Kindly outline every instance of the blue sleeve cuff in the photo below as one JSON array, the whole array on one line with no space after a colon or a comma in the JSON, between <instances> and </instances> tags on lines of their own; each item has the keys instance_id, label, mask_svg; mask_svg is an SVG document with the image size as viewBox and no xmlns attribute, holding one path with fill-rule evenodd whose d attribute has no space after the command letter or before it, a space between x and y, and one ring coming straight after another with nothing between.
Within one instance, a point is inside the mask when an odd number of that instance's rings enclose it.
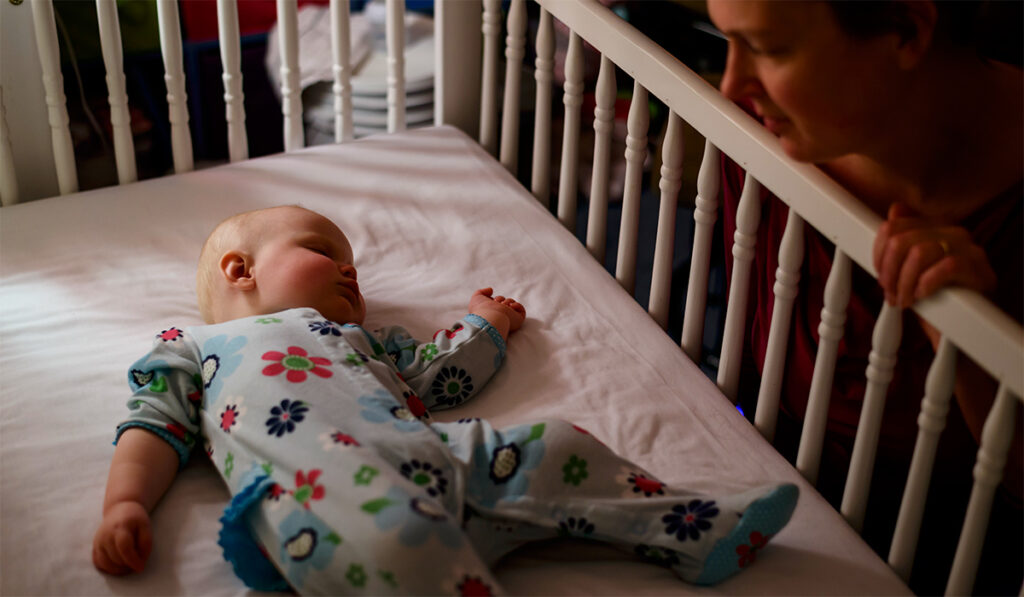
<instances>
[{"instance_id":1,"label":"blue sleeve cuff","mask_svg":"<svg viewBox=\"0 0 1024 597\"><path fill-rule=\"evenodd\" d=\"M498 349L500 357L504 359L506 351L506 344L499 331L495 328L483 317L473 314L469 314L464 317L465 321L483 329L490 337Z\"/></svg>"},{"instance_id":2,"label":"blue sleeve cuff","mask_svg":"<svg viewBox=\"0 0 1024 597\"><path fill-rule=\"evenodd\" d=\"M190 451L187 445L178 438L166 430L144 422L133 422L129 421L119 426L117 430L114 442L116 446L122 434L127 430L131 428L142 428L156 435L164 440L174 448L179 458L179 469L185 466L189 459Z\"/></svg>"}]
</instances>

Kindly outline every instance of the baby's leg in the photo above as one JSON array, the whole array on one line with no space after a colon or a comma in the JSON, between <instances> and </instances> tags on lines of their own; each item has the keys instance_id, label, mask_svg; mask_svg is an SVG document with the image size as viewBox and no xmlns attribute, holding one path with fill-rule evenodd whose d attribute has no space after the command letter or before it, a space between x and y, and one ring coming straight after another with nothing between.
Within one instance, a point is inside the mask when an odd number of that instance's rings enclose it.
<instances>
[{"instance_id":1,"label":"baby's leg","mask_svg":"<svg viewBox=\"0 0 1024 597\"><path fill-rule=\"evenodd\" d=\"M647 559L672 567L685 581L712 585L753 563L759 550L787 523L797 501L797 487L787 484L760 487L734 495L708 496L665 485L639 467L623 459L579 427L555 420L497 431L481 420L433 425L445 436L455 456L467 464L466 503L484 518L485 524L465 524L483 558L491 562L524 542L561 535L605 541L624 547ZM493 531L501 520L508 521L506 533Z\"/></svg>"}]
</instances>

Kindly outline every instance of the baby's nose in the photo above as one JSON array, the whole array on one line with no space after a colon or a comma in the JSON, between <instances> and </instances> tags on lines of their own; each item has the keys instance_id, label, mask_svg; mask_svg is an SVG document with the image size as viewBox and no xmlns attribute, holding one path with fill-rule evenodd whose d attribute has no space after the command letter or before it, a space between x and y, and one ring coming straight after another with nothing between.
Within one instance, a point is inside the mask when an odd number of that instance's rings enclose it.
<instances>
[{"instance_id":1,"label":"baby's nose","mask_svg":"<svg viewBox=\"0 0 1024 597\"><path fill-rule=\"evenodd\" d=\"M344 275L354 280L357 279L357 273L356 269L353 265L349 264L344 264L339 266L339 271Z\"/></svg>"}]
</instances>

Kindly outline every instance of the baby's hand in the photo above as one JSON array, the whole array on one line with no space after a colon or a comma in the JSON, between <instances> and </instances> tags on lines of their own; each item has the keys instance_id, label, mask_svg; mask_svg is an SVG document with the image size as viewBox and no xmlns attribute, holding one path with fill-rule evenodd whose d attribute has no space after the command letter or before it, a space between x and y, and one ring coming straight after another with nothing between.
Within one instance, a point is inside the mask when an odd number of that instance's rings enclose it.
<instances>
[{"instance_id":1,"label":"baby's hand","mask_svg":"<svg viewBox=\"0 0 1024 597\"><path fill-rule=\"evenodd\" d=\"M92 554L95 567L103 572L116 575L122 575L143 570L151 551L152 543L149 516L144 507L136 502L127 501L118 503L108 509L95 535Z\"/></svg>"},{"instance_id":2,"label":"baby's hand","mask_svg":"<svg viewBox=\"0 0 1024 597\"><path fill-rule=\"evenodd\" d=\"M520 328L523 324L526 315L525 308L520 303L509 297L493 296L493 288L488 287L475 291L469 302L469 312L481 316L498 329L504 337ZM503 320L507 320L507 326Z\"/></svg>"}]
</instances>

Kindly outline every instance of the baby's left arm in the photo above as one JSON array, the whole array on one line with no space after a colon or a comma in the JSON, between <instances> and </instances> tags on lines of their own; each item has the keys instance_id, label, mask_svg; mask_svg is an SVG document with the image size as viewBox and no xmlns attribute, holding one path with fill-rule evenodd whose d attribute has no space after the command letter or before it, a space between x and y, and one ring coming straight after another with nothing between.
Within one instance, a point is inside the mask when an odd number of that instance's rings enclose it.
<instances>
[{"instance_id":1,"label":"baby's left arm","mask_svg":"<svg viewBox=\"0 0 1024 597\"><path fill-rule=\"evenodd\" d=\"M469 302L469 313L482 317L498 330L503 339L507 340L510 334L522 327L526 314L525 309L520 303L509 297L493 296L493 288L487 287L474 292Z\"/></svg>"}]
</instances>

